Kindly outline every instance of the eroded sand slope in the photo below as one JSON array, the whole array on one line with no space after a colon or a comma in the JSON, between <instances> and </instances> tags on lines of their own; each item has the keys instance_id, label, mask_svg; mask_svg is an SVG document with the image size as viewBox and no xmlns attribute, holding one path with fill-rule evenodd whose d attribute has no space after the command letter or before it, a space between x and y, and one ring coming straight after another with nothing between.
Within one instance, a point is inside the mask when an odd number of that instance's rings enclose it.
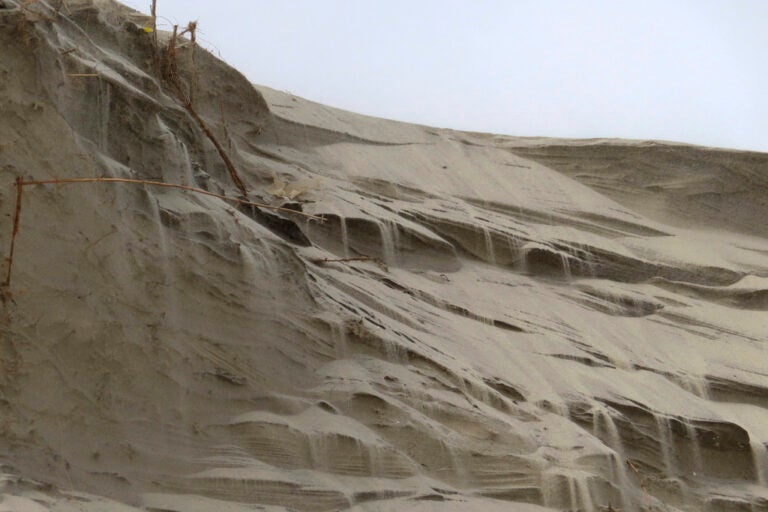
<instances>
[{"instance_id":1,"label":"eroded sand slope","mask_svg":"<svg viewBox=\"0 0 768 512\"><path fill-rule=\"evenodd\" d=\"M515 138L435 129L360 116L248 83L241 75L203 51L196 51L195 105L235 163L254 201L283 205L326 218L323 223L288 213L248 210L216 198L149 186L94 184L25 187L13 276L0 327L0 511L77 510L248 511L252 510L459 511L608 510L768 510L768 320L768 155L663 143ZM42 0L31 11L0 9L0 249L8 255L16 180L105 176L165 181L238 196L218 152L153 69L151 38L142 29L150 20L109 0L70 0L59 15ZM192 75L189 44L179 48L179 72L184 81Z\"/></svg>"}]
</instances>

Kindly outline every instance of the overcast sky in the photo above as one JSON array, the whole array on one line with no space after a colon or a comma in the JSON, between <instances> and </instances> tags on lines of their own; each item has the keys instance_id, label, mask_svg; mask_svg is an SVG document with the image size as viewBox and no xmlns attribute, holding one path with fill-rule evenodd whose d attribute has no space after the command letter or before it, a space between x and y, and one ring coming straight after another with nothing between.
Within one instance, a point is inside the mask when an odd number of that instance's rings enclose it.
<instances>
[{"instance_id":1,"label":"overcast sky","mask_svg":"<svg viewBox=\"0 0 768 512\"><path fill-rule=\"evenodd\" d=\"M202 43L254 81L332 106L372 115L442 127L526 136L607 137L674 140L708 145L768 151L768 0L350 0L157 0L160 23L185 23L196 18ZM129 5L148 13L150 0L123 0Z\"/></svg>"}]
</instances>

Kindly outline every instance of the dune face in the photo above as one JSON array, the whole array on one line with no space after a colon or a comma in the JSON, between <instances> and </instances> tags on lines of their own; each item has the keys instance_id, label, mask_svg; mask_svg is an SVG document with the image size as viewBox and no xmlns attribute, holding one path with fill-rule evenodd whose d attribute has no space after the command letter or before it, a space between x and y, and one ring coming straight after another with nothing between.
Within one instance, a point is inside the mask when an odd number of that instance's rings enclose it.
<instances>
[{"instance_id":1,"label":"dune face","mask_svg":"<svg viewBox=\"0 0 768 512\"><path fill-rule=\"evenodd\" d=\"M0 511L78 510L235 511L441 511L648 510L767 511L768 507L768 230L768 155L663 143L515 138L428 128L351 114L252 84L213 56L186 43L178 45L178 73L185 84L194 77L194 106L238 170L251 200L325 218L323 222L294 213L247 206L184 190L119 182L24 186L11 283L4 291L0 344ZM157 78L148 18L109 0L69 0L57 15L54 1L21 9L9 0L0 12L0 250L8 256L16 197L15 181L101 177L163 181L235 197L240 196L221 155L167 83Z\"/></svg>"}]
</instances>

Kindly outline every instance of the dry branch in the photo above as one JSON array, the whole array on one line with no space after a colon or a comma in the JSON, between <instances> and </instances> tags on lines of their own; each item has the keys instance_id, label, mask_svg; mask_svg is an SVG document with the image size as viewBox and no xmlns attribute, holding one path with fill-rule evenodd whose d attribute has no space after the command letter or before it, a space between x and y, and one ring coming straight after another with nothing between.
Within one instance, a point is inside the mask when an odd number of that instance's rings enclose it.
<instances>
[{"instance_id":1,"label":"dry branch","mask_svg":"<svg viewBox=\"0 0 768 512\"><path fill-rule=\"evenodd\" d=\"M39 0L23 0L20 4L21 11L25 14L24 19L27 21L32 23L40 21L54 21L53 17L49 16L38 10L33 10L31 7L39 3Z\"/></svg>"},{"instance_id":2,"label":"dry branch","mask_svg":"<svg viewBox=\"0 0 768 512\"><path fill-rule=\"evenodd\" d=\"M180 90L176 93L181 97L185 96L179 79L177 71L176 46L176 42L178 35L178 25L173 25L172 37L170 39L166 55L165 71L172 84Z\"/></svg>"},{"instance_id":3,"label":"dry branch","mask_svg":"<svg viewBox=\"0 0 768 512\"><path fill-rule=\"evenodd\" d=\"M161 71L160 67L159 46L157 30L157 0L152 0L150 14L151 12L152 24L152 35L153 57L153 65L155 74L159 76Z\"/></svg>"},{"instance_id":4,"label":"dry branch","mask_svg":"<svg viewBox=\"0 0 768 512\"><path fill-rule=\"evenodd\" d=\"M80 178L21 181L21 186L36 185L86 183L101 182L124 183L145 185L180 189L242 204L298 215L314 220L325 221L323 217L313 215L291 209L250 201L218 194L201 189L184 185L161 182L157 181L122 178L95 177L93 178Z\"/></svg>"},{"instance_id":5,"label":"dry branch","mask_svg":"<svg viewBox=\"0 0 768 512\"><path fill-rule=\"evenodd\" d=\"M59 0L59 2L55 10L56 15L59 15L63 7L67 14L71 16L72 14L67 4L66 0Z\"/></svg>"},{"instance_id":6,"label":"dry branch","mask_svg":"<svg viewBox=\"0 0 768 512\"><path fill-rule=\"evenodd\" d=\"M6 278L3 284L4 287L10 287L12 272L12 267L14 255L16 237L19 231L23 189L24 182L21 176L16 178L15 184L17 193L12 235L10 243L9 255L7 259L7 271Z\"/></svg>"},{"instance_id":7,"label":"dry branch","mask_svg":"<svg viewBox=\"0 0 768 512\"><path fill-rule=\"evenodd\" d=\"M35 180L25 180L18 176L15 182L16 190L16 202L14 220L7 263L7 271L5 280L0 287L0 297L4 302L8 295L11 280L16 238L19 231L23 190L24 186L56 184L62 185L67 184L104 182L109 183L123 183L154 186L169 188L174 188L209 196L241 204L267 209L271 209L305 217L312 220L325 221L323 217L313 215L290 209L254 202L213 193L202 189L176 184L155 181L123 178L113 178L105 177Z\"/></svg>"},{"instance_id":8,"label":"dry branch","mask_svg":"<svg viewBox=\"0 0 768 512\"><path fill-rule=\"evenodd\" d=\"M191 72L192 76L189 82L188 100L190 104L194 104L194 95L198 79L197 73L196 48L196 37L197 21L190 21L187 26L179 35L182 36L189 32L191 44L191 58L192 68Z\"/></svg>"},{"instance_id":9,"label":"dry branch","mask_svg":"<svg viewBox=\"0 0 768 512\"><path fill-rule=\"evenodd\" d=\"M647 488L643 479L634 463L630 460L626 460L626 463L635 474L639 482L640 487L643 491L646 503L646 510L652 510L650 498Z\"/></svg>"},{"instance_id":10,"label":"dry branch","mask_svg":"<svg viewBox=\"0 0 768 512\"><path fill-rule=\"evenodd\" d=\"M225 150L208 126L195 110L191 103L186 103L184 106L189 113L197 122L206 135L216 148L225 164L233 181L237 187L244 196L248 194L247 189L239 176L233 163Z\"/></svg>"},{"instance_id":11,"label":"dry branch","mask_svg":"<svg viewBox=\"0 0 768 512\"><path fill-rule=\"evenodd\" d=\"M167 49L165 75L183 106L194 119L215 147L226 166L231 178L236 186L243 196L247 197L248 193L247 189L226 151L207 124L198 113L194 107L191 95L188 95L178 75L176 49L176 42L178 35L178 26L174 24L174 30ZM196 24L190 24L186 31L194 32L196 29Z\"/></svg>"},{"instance_id":12,"label":"dry branch","mask_svg":"<svg viewBox=\"0 0 768 512\"><path fill-rule=\"evenodd\" d=\"M367 256L360 257L355 257L335 259L325 258L320 258L311 260L311 262L316 264L333 263L339 263L365 261L380 261L376 258Z\"/></svg>"},{"instance_id":13,"label":"dry branch","mask_svg":"<svg viewBox=\"0 0 768 512\"><path fill-rule=\"evenodd\" d=\"M67 76L72 77L97 77L100 75L96 73L68 73Z\"/></svg>"},{"instance_id":14,"label":"dry branch","mask_svg":"<svg viewBox=\"0 0 768 512\"><path fill-rule=\"evenodd\" d=\"M227 142L227 146L230 151L232 148L232 142L229 134L228 125L225 117L223 103L221 97L219 97L220 117L220 121L224 137Z\"/></svg>"}]
</instances>

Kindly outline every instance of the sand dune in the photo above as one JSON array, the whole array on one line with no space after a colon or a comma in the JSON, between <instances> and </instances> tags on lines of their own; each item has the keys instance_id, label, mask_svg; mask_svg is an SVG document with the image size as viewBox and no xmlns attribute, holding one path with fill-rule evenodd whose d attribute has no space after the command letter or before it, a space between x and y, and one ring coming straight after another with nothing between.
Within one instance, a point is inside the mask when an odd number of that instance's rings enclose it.
<instances>
[{"instance_id":1,"label":"sand dune","mask_svg":"<svg viewBox=\"0 0 768 512\"><path fill-rule=\"evenodd\" d=\"M194 107L230 157L253 201L325 218L324 223L292 212L253 208L183 190L122 183L25 186L10 287L5 288L0 348L0 511L210 511L431 511L657 510L768 511L768 298L765 154L644 141L519 138L430 128L356 115L257 85L201 49L178 47L178 74L184 82L195 72ZM164 181L235 197L241 195L219 153L167 81L158 80L148 18L110 0L70 0L61 12L44 0L22 9L9 1L0 12L0 250L8 256L16 198L15 181L101 177Z\"/></svg>"}]
</instances>

